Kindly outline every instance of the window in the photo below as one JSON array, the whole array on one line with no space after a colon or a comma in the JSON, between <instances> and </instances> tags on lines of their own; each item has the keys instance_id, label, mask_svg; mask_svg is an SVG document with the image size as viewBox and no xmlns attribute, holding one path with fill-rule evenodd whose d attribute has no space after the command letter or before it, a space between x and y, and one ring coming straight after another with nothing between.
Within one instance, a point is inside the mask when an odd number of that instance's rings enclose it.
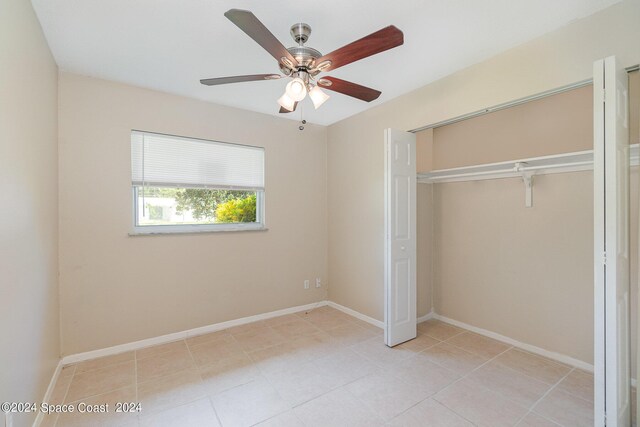
<instances>
[{"instance_id":1,"label":"window","mask_svg":"<svg viewBox=\"0 0 640 427\"><path fill-rule=\"evenodd\" d=\"M132 181L134 214L133 219L135 233L159 233L264 229L264 148L135 131L131 132Z\"/></svg>"}]
</instances>

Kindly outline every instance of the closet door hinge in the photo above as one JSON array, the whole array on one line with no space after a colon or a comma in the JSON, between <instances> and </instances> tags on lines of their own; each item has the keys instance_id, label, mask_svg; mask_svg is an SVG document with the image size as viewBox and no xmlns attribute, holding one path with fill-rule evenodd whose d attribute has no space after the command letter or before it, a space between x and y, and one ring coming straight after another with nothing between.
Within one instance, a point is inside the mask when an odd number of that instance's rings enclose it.
<instances>
[{"instance_id":1,"label":"closet door hinge","mask_svg":"<svg viewBox=\"0 0 640 427\"><path fill-rule=\"evenodd\" d=\"M607 255L606 251L602 253L602 259L603 265L605 265L606 267L607 261Z\"/></svg>"},{"instance_id":2,"label":"closet door hinge","mask_svg":"<svg viewBox=\"0 0 640 427\"><path fill-rule=\"evenodd\" d=\"M603 88L602 91L602 97L603 103L606 103L606 89Z\"/></svg>"}]
</instances>

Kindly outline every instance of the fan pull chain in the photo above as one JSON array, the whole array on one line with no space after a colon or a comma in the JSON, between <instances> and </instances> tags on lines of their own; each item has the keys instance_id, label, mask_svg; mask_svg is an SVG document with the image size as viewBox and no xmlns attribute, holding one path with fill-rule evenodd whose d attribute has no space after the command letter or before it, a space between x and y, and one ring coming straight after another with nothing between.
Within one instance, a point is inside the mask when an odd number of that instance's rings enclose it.
<instances>
[{"instance_id":1,"label":"fan pull chain","mask_svg":"<svg viewBox=\"0 0 640 427\"><path fill-rule=\"evenodd\" d=\"M300 113L301 123L303 123L299 126L299 130L302 131L304 130L304 125L306 124L306 120L304 119L303 112L304 107L302 103L300 105Z\"/></svg>"}]
</instances>

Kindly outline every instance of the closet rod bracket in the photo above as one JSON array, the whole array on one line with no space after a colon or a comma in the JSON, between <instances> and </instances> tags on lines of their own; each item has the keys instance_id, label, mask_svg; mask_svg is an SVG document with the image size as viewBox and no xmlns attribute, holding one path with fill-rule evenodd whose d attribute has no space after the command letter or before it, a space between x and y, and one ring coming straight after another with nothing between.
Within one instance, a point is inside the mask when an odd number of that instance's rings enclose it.
<instances>
[{"instance_id":1,"label":"closet rod bracket","mask_svg":"<svg viewBox=\"0 0 640 427\"><path fill-rule=\"evenodd\" d=\"M514 166L514 170L521 173L522 177L525 187L525 206L528 208L533 207L532 198L533 180L534 172L524 170L527 164L526 162L516 162Z\"/></svg>"}]
</instances>

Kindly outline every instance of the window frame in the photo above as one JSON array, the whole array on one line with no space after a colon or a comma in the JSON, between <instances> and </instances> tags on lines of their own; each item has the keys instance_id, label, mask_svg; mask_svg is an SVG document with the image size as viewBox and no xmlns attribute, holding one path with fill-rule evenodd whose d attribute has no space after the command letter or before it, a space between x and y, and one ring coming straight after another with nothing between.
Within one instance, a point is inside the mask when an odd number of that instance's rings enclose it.
<instances>
[{"instance_id":1,"label":"window frame","mask_svg":"<svg viewBox=\"0 0 640 427\"><path fill-rule=\"evenodd\" d=\"M256 191L256 221L249 223L221 223L199 224L178 224L156 225L139 225L138 220L139 205L138 190L141 186L131 184L132 207L131 211L132 217L130 236L147 235L188 234L226 232L257 231L266 231L265 214L265 197L266 189ZM244 144L238 144L173 135L166 135L178 138L206 142L213 142L221 144L240 145L264 149L264 147L251 146ZM159 133L143 131L132 129L130 135L134 132L140 132L152 134L157 134ZM264 155L265 155L264 162L266 167L266 149ZM217 189L213 187L206 187L212 189ZM147 187L156 187L152 185Z\"/></svg>"}]
</instances>

